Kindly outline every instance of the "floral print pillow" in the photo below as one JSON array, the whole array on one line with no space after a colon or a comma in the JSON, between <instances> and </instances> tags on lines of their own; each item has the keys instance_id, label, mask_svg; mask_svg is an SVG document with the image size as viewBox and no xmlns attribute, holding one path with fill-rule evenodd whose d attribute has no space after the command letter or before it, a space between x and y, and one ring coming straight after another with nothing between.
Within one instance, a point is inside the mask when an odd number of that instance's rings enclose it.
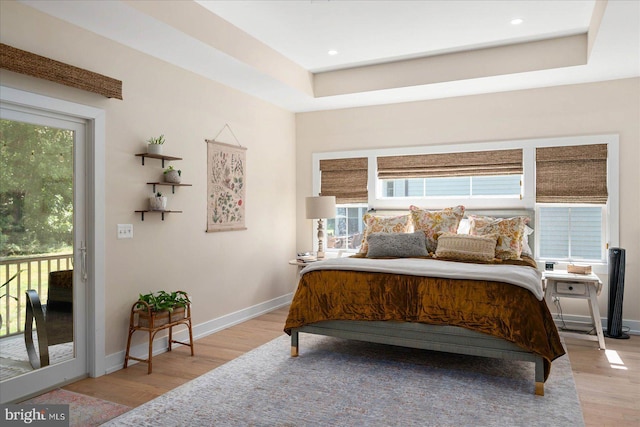
<instances>
[{"instance_id":1,"label":"floral print pillow","mask_svg":"<svg viewBox=\"0 0 640 427\"><path fill-rule=\"evenodd\" d=\"M406 233L411 231L411 220L410 215L392 216L377 216L373 214L367 213L362 217L366 227L363 236L360 253L367 254L368 250L368 244L367 239L370 234L375 232L398 233Z\"/></svg>"},{"instance_id":2,"label":"floral print pillow","mask_svg":"<svg viewBox=\"0 0 640 427\"><path fill-rule=\"evenodd\" d=\"M470 224L470 235L479 235L498 234L495 257L505 260L520 260L523 248L522 243L526 225L529 221L529 217L497 218L471 215L469 216Z\"/></svg>"},{"instance_id":3,"label":"floral print pillow","mask_svg":"<svg viewBox=\"0 0 640 427\"><path fill-rule=\"evenodd\" d=\"M461 219L464 215L465 207L461 205L441 210L433 211L425 210L412 205L410 209L415 231L424 231L427 243L427 250L432 253L436 251L438 235L445 232L456 233Z\"/></svg>"}]
</instances>

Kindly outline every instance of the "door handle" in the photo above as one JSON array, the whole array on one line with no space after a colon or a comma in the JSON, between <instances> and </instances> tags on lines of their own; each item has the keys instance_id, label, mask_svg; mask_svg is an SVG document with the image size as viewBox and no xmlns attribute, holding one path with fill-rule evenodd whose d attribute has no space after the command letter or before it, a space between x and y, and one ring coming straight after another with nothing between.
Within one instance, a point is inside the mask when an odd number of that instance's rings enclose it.
<instances>
[{"instance_id":1,"label":"door handle","mask_svg":"<svg viewBox=\"0 0 640 427\"><path fill-rule=\"evenodd\" d=\"M87 249L84 243L85 242L81 242L81 247L79 248L80 252L81 260L81 276L82 280L86 282L88 277L87 270L87 264L86 260L87 254Z\"/></svg>"}]
</instances>

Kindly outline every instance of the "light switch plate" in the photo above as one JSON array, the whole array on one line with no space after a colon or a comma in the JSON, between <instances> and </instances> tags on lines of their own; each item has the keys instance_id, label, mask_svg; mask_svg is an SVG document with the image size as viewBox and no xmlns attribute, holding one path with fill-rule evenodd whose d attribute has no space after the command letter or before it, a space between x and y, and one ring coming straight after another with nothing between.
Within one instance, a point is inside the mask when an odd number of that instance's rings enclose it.
<instances>
[{"instance_id":1,"label":"light switch plate","mask_svg":"<svg viewBox=\"0 0 640 427\"><path fill-rule=\"evenodd\" d=\"M117 224L117 238L120 239L132 239L133 237L133 225L131 224Z\"/></svg>"}]
</instances>

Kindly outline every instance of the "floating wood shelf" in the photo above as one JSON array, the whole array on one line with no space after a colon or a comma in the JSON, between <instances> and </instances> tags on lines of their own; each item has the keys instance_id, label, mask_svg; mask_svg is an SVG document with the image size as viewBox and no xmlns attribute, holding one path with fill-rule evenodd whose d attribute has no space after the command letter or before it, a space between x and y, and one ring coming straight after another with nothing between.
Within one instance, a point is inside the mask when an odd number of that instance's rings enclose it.
<instances>
[{"instance_id":1,"label":"floating wood shelf","mask_svg":"<svg viewBox=\"0 0 640 427\"><path fill-rule=\"evenodd\" d=\"M165 160L166 161L182 160L182 158L176 157L157 154L143 153L139 153L134 156L141 157L143 166L145 163L145 158L149 158L160 159L162 160L162 167L164 168L165 164Z\"/></svg>"},{"instance_id":2,"label":"floating wood shelf","mask_svg":"<svg viewBox=\"0 0 640 427\"><path fill-rule=\"evenodd\" d=\"M146 184L153 185L153 193L157 192L156 191L156 185L163 186L171 186L172 188L172 193L175 193L175 187L178 186L192 186L192 184L187 184L179 183L181 184L176 183L160 182L147 182L148 183Z\"/></svg>"},{"instance_id":3,"label":"floating wood shelf","mask_svg":"<svg viewBox=\"0 0 640 427\"><path fill-rule=\"evenodd\" d=\"M140 153L134 156L141 157L143 167L145 163L145 158L161 159L163 169L166 161L183 160L179 157L169 156L160 154ZM154 182L147 182L147 184L153 186L153 193L156 194L156 186L172 186L172 193L175 193L175 187L181 187L192 186L192 184L175 183L167 182L161 182L158 181ZM147 209L145 210L135 210L135 212L141 214L141 220L144 221L144 217L145 213L161 213L161 218L164 222L165 213L182 213L182 211L174 210L151 210Z\"/></svg>"},{"instance_id":4,"label":"floating wood shelf","mask_svg":"<svg viewBox=\"0 0 640 427\"><path fill-rule=\"evenodd\" d=\"M168 210L162 210L164 211L156 210L137 210L135 212L137 213L141 213L141 220L144 221L144 217L145 213L159 213L161 214L161 218L164 222L164 217L165 213L182 213L182 211Z\"/></svg>"}]
</instances>

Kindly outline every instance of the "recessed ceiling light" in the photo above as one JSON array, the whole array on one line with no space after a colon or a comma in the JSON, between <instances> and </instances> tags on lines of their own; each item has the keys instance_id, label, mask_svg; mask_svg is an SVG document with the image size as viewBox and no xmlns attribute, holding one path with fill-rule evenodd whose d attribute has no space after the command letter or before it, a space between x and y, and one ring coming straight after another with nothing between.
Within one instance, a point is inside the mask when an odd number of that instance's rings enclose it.
<instances>
[{"instance_id":1,"label":"recessed ceiling light","mask_svg":"<svg viewBox=\"0 0 640 427\"><path fill-rule=\"evenodd\" d=\"M524 22L523 19L519 18L517 18L512 20L509 22L513 25L519 25L523 23Z\"/></svg>"},{"instance_id":2,"label":"recessed ceiling light","mask_svg":"<svg viewBox=\"0 0 640 427\"><path fill-rule=\"evenodd\" d=\"M327 54L333 56L338 54L338 51L336 50L332 50L334 49L330 50L326 53L329 53Z\"/></svg>"}]
</instances>

